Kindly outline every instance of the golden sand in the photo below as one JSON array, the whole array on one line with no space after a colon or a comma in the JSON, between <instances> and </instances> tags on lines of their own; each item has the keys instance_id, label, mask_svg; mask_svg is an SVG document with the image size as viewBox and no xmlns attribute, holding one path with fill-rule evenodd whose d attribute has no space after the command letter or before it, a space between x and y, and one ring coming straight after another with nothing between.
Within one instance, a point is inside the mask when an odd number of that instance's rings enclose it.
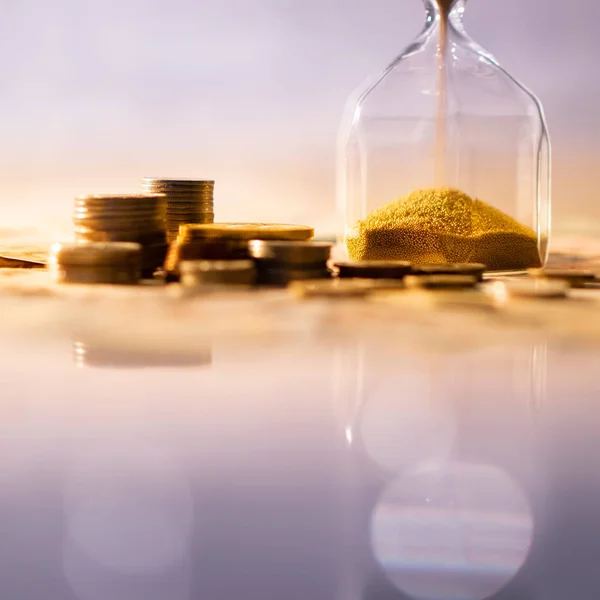
<instances>
[{"instance_id":1,"label":"golden sand","mask_svg":"<svg viewBox=\"0 0 600 600\"><path fill-rule=\"evenodd\" d=\"M541 266L537 238L534 231L497 209L477 199L473 199L460 191L452 188L437 188L415 191L406 197L375 210L364 220L357 223L355 230L348 235L346 241L351 260L404 260L416 263L459 263L474 262L486 264L489 270L502 271L520 270Z\"/></svg>"}]
</instances>

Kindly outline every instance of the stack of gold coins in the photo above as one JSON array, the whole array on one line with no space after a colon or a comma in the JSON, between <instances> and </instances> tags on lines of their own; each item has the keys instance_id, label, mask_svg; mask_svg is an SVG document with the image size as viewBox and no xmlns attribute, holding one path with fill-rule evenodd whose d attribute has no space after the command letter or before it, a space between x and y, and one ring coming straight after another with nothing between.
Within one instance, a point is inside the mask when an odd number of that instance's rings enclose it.
<instances>
[{"instance_id":1,"label":"stack of gold coins","mask_svg":"<svg viewBox=\"0 0 600 600\"><path fill-rule=\"evenodd\" d=\"M251 223L217 223L213 224L192 224L181 227L180 232L176 240L171 243L165 264L165 270L169 279L177 280L179 276L179 261L208 260L242 260L250 258L248 245L249 241L254 239L267 240L294 240L303 241L311 239L315 231L310 227L298 225Z\"/></svg>"},{"instance_id":2,"label":"stack of gold coins","mask_svg":"<svg viewBox=\"0 0 600 600\"><path fill-rule=\"evenodd\" d=\"M130 285L137 284L141 278L142 248L140 244L121 242L80 242L82 243L54 244L51 248L48 263L48 269L57 283L107 284L123 284Z\"/></svg>"},{"instance_id":3,"label":"stack of gold coins","mask_svg":"<svg viewBox=\"0 0 600 600\"><path fill-rule=\"evenodd\" d=\"M166 196L159 194L142 194L140 195L93 195L76 197L73 219L76 241L111 242L126 242L137 243L142 246L142 276L151 277L156 269L163 264L167 249L165 226Z\"/></svg>"},{"instance_id":4,"label":"stack of gold coins","mask_svg":"<svg viewBox=\"0 0 600 600\"><path fill-rule=\"evenodd\" d=\"M264 285L286 285L294 281L321 279L327 279L331 277L331 272L328 268L327 263L331 254L332 244L323 242L280 241L264 240L252 240L249 244L250 255L255 260L257 268L257 283Z\"/></svg>"},{"instance_id":5,"label":"stack of gold coins","mask_svg":"<svg viewBox=\"0 0 600 600\"><path fill-rule=\"evenodd\" d=\"M181 284L187 288L200 288L208 286L250 286L254 284L256 279L256 272L254 262L250 260L198 260L196 261L182 261L180 264Z\"/></svg>"},{"instance_id":6,"label":"stack of gold coins","mask_svg":"<svg viewBox=\"0 0 600 600\"><path fill-rule=\"evenodd\" d=\"M166 195L167 203L166 214L167 236L169 242L173 241L177 236L181 225L193 223L205 224L214 222L214 181L192 180L174 180L146 178L142 182L143 190L148 193L161 193Z\"/></svg>"}]
</instances>

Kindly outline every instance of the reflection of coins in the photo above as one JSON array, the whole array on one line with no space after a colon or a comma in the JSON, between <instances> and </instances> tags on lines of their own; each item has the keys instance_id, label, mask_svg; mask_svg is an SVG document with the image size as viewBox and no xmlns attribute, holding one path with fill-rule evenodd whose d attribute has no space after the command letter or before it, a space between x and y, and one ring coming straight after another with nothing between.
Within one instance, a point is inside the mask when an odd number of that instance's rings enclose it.
<instances>
[{"instance_id":1,"label":"reflection of coins","mask_svg":"<svg viewBox=\"0 0 600 600\"><path fill-rule=\"evenodd\" d=\"M116 368L129 368L133 369L148 368L169 368L203 366L210 365L212 361L212 354L209 348L199 350L194 353L189 352L185 353L163 352L159 349L152 350L128 349L90 344L77 340L73 345L73 353L74 361L77 367Z\"/></svg>"},{"instance_id":2,"label":"reflection of coins","mask_svg":"<svg viewBox=\"0 0 600 600\"><path fill-rule=\"evenodd\" d=\"M181 278L181 284L187 287L191 287L211 285L254 285L256 278L256 272L253 261L247 260L216 261L206 260L200 260L198 261L182 261L179 266Z\"/></svg>"},{"instance_id":3,"label":"reflection of coins","mask_svg":"<svg viewBox=\"0 0 600 600\"><path fill-rule=\"evenodd\" d=\"M402 279L411 272L411 263L402 261L362 261L358 262L341 262L335 263L335 267L339 270L339 278L345 278L393 279Z\"/></svg>"},{"instance_id":4,"label":"reflection of coins","mask_svg":"<svg viewBox=\"0 0 600 600\"><path fill-rule=\"evenodd\" d=\"M449 264L412 265L411 274L416 275L468 275L475 276L478 281L482 281L486 268L485 264L473 263L447 263Z\"/></svg>"},{"instance_id":5,"label":"reflection of coins","mask_svg":"<svg viewBox=\"0 0 600 600\"><path fill-rule=\"evenodd\" d=\"M410 289L442 290L455 289L466 289L475 287L477 283L477 277L469 275L409 275L404 280L406 287Z\"/></svg>"},{"instance_id":6,"label":"reflection of coins","mask_svg":"<svg viewBox=\"0 0 600 600\"><path fill-rule=\"evenodd\" d=\"M72 244L54 244L51 249L48 264L48 268L57 283L91 283L114 284L135 284L140 280L141 260L141 245L133 243L105 243L83 242Z\"/></svg>"},{"instance_id":7,"label":"reflection of coins","mask_svg":"<svg viewBox=\"0 0 600 600\"><path fill-rule=\"evenodd\" d=\"M585 287L586 284L591 283L595 283L597 280L595 273L588 270L562 269L531 269L527 272L533 277L539 279L566 281L571 287L576 288Z\"/></svg>"},{"instance_id":8,"label":"reflection of coins","mask_svg":"<svg viewBox=\"0 0 600 600\"><path fill-rule=\"evenodd\" d=\"M182 241L211 238L257 240L307 241L314 236L314 228L298 225L254 223L215 223L202 225L190 225L181 229L180 234Z\"/></svg>"}]
</instances>

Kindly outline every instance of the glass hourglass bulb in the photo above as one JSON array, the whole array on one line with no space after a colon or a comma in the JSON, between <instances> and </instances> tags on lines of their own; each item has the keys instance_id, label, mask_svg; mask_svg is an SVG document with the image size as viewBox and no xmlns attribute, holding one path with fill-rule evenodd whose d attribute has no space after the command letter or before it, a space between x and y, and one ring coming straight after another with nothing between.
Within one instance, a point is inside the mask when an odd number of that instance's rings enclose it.
<instances>
[{"instance_id":1,"label":"glass hourglass bulb","mask_svg":"<svg viewBox=\"0 0 600 600\"><path fill-rule=\"evenodd\" d=\"M545 264L550 226L550 146L542 106L531 92L503 69L492 55L468 37L463 22L467 0L424 0L426 11L425 27L414 41L358 97L347 112L341 132L338 167L338 200L344 223L344 238L351 260L396 259L417 262L484 262L491 270L512 272Z\"/></svg>"}]
</instances>

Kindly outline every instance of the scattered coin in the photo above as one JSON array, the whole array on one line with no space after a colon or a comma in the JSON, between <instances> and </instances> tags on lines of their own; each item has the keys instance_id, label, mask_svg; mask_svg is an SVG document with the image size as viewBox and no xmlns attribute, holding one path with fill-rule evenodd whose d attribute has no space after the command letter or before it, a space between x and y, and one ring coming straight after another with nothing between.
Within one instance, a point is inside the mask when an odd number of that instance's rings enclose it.
<instances>
[{"instance_id":1,"label":"scattered coin","mask_svg":"<svg viewBox=\"0 0 600 600\"><path fill-rule=\"evenodd\" d=\"M179 265L182 286L191 287L209 285L254 285L256 278L256 271L253 261L249 260L233 260L229 261L207 260L200 260L196 261L182 261Z\"/></svg>"},{"instance_id":2,"label":"scattered coin","mask_svg":"<svg viewBox=\"0 0 600 600\"><path fill-rule=\"evenodd\" d=\"M441 274L443 275L410 275L405 277L404 282L407 288L412 289L440 290L457 289L466 289L475 287L479 281L475 275Z\"/></svg>"},{"instance_id":3,"label":"scattered coin","mask_svg":"<svg viewBox=\"0 0 600 600\"><path fill-rule=\"evenodd\" d=\"M480 283L483 279L483 276L486 270L486 265L477 263L450 263L446 264L413 264L411 270L411 274L420 276L423 275L456 275L475 276Z\"/></svg>"},{"instance_id":4,"label":"scattered coin","mask_svg":"<svg viewBox=\"0 0 600 600\"><path fill-rule=\"evenodd\" d=\"M566 298L570 286L567 282L559 280L543 279L516 279L509 281L504 281L503 286L507 297L517 298L548 299Z\"/></svg>"},{"instance_id":5,"label":"scattered coin","mask_svg":"<svg viewBox=\"0 0 600 600\"><path fill-rule=\"evenodd\" d=\"M315 269L276 267L259 267L257 270L257 283L261 285L274 286L285 286L294 281L298 281L324 279L330 279L332 275L330 270L326 268Z\"/></svg>"},{"instance_id":6,"label":"scattered coin","mask_svg":"<svg viewBox=\"0 0 600 600\"><path fill-rule=\"evenodd\" d=\"M339 271L338 277L343 278L356 278L379 279L402 279L407 275L411 273L411 263L402 261L361 261L359 262L338 262L334 265Z\"/></svg>"},{"instance_id":7,"label":"scattered coin","mask_svg":"<svg viewBox=\"0 0 600 600\"><path fill-rule=\"evenodd\" d=\"M372 289L368 286L361 283L362 280L353 280L349 279L345 280L329 279L331 280L301 281L295 281L290 284L289 289L294 296L300 298L363 298L367 296Z\"/></svg>"},{"instance_id":8,"label":"scattered coin","mask_svg":"<svg viewBox=\"0 0 600 600\"><path fill-rule=\"evenodd\" d=\"M565 281L573 288L581 288L586 286L586 284L592 284L598 282L594 272L587 270L565 269L529 269L528 274L537 279L554 280Z\"/></svg>"}]
</instances>

